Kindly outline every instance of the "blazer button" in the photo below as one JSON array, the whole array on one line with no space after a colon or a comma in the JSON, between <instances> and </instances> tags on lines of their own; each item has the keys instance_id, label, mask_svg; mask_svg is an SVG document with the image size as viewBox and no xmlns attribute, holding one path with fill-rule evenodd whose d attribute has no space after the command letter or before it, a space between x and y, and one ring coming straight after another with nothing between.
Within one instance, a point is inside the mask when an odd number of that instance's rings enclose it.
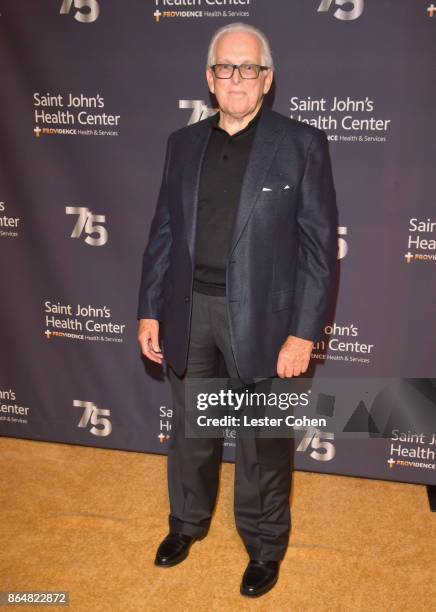
<instances>
[{"instance_id":1,"label":"blazer button","mask_svg":"<svg viewBox=\"0 0 436 612\"><path fill-rule=\"evenodd\" d=\"M186 303L190 302L190 298L189 296L185 296L184 299Z\"/></svg>"}]
</instances>

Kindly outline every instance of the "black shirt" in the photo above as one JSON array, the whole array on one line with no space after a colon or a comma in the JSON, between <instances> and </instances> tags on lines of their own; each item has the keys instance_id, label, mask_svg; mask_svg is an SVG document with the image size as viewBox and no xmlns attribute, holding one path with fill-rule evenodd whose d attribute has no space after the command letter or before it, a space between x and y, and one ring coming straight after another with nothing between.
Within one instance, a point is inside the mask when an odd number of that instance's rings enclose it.
<instances>
[{"instance_id":1,"label":"black shirt","mask_svg":"<svg viewBox=\"0 0 436 612\"><path fill-rule=\"evenodd\" d=\"M245 128L231 135L218 126L220 116L219 112L212 117L212 130L203 161L200 179L198 205L195 253L194 290L213 295L226 295L226 267L232 231L246 165L262 108Z\"/></svg>"}]
</instances>

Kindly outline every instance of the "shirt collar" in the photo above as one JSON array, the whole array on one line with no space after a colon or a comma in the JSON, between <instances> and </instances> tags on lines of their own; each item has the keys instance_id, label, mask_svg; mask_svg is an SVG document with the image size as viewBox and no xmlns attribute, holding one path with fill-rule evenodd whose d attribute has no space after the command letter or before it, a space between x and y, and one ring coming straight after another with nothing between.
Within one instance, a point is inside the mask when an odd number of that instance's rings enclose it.
<instances>
[{"instance_id":1,"label":"shirt collar","mask_svg":"<svg viewBox=\"0 0 436 612\"><path fill-rule=\"evenodd\" d=\"M232 135L230 135L218 125L220 116L220 112L219 111L214 115L211 118L212 125L213 129L216 129L223 132L228 136L232 138L238 137L243 134L255 127L259 121L263 107L263 103L256 114L245 127Z\"/></svg>"}]
</instances>

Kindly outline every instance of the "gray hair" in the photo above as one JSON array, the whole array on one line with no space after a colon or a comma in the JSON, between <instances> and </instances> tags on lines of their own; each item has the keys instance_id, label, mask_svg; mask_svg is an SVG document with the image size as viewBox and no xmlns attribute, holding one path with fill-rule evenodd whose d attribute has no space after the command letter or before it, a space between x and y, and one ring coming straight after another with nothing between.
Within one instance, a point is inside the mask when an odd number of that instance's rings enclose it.
<instances>
[{"instance_id":1,"label":"gray hair","mask_svg":"<svg viewBox=\"0 0 436 612\"><path fill-rule=\"evenodd\" d=\"M271 68L274 69L273 60L269 43L267 38L263 32L257 28L249 24L242 22L235 22L219 28L212 37L209 45L207 59L207 67L211 67L215 62L215 52L217 41L223 35L232 32L247 32L256 36L261 44L261 60L262 64Z\"/></svg>"}]
</instances>

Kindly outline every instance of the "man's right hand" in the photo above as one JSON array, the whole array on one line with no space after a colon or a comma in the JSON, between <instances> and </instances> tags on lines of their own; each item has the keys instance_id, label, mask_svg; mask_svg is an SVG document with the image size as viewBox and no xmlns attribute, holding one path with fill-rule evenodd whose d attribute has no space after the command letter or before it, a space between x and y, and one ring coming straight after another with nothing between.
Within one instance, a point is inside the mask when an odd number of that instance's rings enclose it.
<instances>
[{"instance_id":1,"label":"man's right hand","mask_svg":"<svg viewBox=\"0 0 436 612\"><path fill-rule=\"evenodd\" d=\"M144 356L157 363L162 364L163 356L159 343L159 321L155 319L139 319L137 338Z\"/></svg>"}]
</instances>

